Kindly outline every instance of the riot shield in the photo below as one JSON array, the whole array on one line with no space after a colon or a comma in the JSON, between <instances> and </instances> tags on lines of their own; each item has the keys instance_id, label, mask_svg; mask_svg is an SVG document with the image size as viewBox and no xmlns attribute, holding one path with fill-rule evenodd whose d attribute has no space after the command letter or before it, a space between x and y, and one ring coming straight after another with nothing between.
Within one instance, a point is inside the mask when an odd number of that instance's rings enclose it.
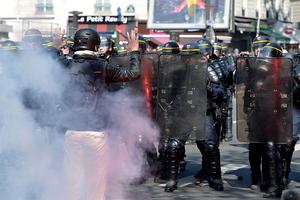
<instances>
[{"instance_id":1,"label":"riot shield","mask_svg":"<svg viewBox=\"0 0 300 200\"><path fill-rule=\"evenodd\" d=\"M145 95L146 103L146 108L149 115L153 117L155 116L156 101L157 95L157 83L158 63L158 54L156 53L146 53L141 55L141 76L140 85L142 89L142 91Z\"/></svg>"},{"instance_id":2,"label":"riot shield","mask_svg":"<svg viewBox=\"0 0 300 200\"><path fill-rule=\"evenodd\" d=\"M204 138L205 132L207 94L207 60L199 55L160 55L158 73L158 96L156 114L156 119L161 131L161 137L183 139L183 140L192 139L200 140Z\"/></svg>"},{"instance_id":3,"label":"riot shield","mask_svg":"<svg viewBox=\"0 0 300 200\"><path fill-rule=\"evenodd\" d=\"M108 61L111 64L116 66L121 67L129 68L130 66L130 57L129 55L121 56L115 55L111 57L110 57ZM113 83L109 83L108 88L109 91L117 91L124 88L129 84L125 82L111 82Z\"/></svg>"},{"instance_id":4,"label":"riot shield","mask_svg":"<svg viewBox=\"0 0 300 200\"><path fill-rule=\"evenodd\" d=\"M237 67L236 78L237 82L236 87L237 124L237 137L239 141L246 142L263 143L267 142L282 143L286 143L290 140L292 133L292 60L285 58L266 58L245 57L237 59Z\"/></svg>"}]
</instances>

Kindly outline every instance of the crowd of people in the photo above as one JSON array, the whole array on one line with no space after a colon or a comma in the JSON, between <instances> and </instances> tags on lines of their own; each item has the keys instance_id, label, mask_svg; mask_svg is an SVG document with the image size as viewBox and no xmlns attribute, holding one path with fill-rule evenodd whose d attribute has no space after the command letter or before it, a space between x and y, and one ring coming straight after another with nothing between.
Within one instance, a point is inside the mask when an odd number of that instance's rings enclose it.
<instances>
[{"instance_id":1,"label":"crowd of people","mask_svg":"<svg viewBox=\"0 0 300 200\"><path fill-rule=\"evenodd\" d=\"M246 88L243 95L243 111L246 116L246 122L249 134L249 160L251 172L252 189L259 189L265 193L264 197L281 197L282 191L288 188L291 161L295 146L297 142L300 129L299 115L300 111L300 104L299 63L296 62L297 54L284 54L280 45L266 36L256 36L252 42L252 53L241 53L229 54L228 45L220 41L214 42L204 38L192 43L184 44L181 49L177 41L169 41L150 53L147 49L147 41L134 30L128 37L127 43L117 45L112 38L100 36L97 32L91 29L81 29L77 31L72 39L44 39L40 31L36 29L30 29L25 32L21 46L10 40L1 42L0 52L7 51L15 53L27 50L45 52L58 61L72 74L73 84L78 85L82 92L81 101L70 101L87 108L78 112L86 122L84 127L63 127L67 130L98 130L96 102L100 96L94 95L103 88L111 92L116 92L125 88L132 87L139 91L141 96L145 96L145 111L152 120L156 122L160 132L159 144L157 150L152 141L144 141L139 138L145 157L149 169L148 173L155 177L154 181L158 183L165 183L165 192L172 192L177 189L178 174L185 170L185 144L189 139L194 139L202 157L202 163L201 168L195 176L195 184L201 184L207 181L210 187L218 191L224 191L222 178L220 152L219 145L222 140L228 141L232 139L232 114L233 107L232 100L235 93L235 84L240 84L240 78L241 63L249 62L250 57L256 67L248 74L249 78L244 84ZM293 97L293 105L287 105L293 108L293 133L287 133L283 140L279 141L273 138L251 139L253 135L267 135L273 133L266 133L269 129L257 129L254 124L264 125L259 123L258 109L264 112L269 112L268 108L261 106L260 101L267 101L268 96L260 96L264 82L260 79L262 74L272 73L265 66L269 59L282 59L285 57L292 60L290 68L294 71L290 77L292 82L292 90L286 91L288 99ZM278 119L287 118L291 113L286 110L278 116L274 114ZM283 98L272 94L275 102ZM137 81L134 86L122 82ZM264 123L273 123L272 119L265 119ZM118 86L112 89L111 85L120 82ZM146 175L137 182L141 183L146 179ZM122 58L122 62L115 61L115 57ZM261 83L259 88L252 83ZM29 100L28 107L34 109ZM254 73L258 77L251 77Z\"/></svg>"}]
</instances>

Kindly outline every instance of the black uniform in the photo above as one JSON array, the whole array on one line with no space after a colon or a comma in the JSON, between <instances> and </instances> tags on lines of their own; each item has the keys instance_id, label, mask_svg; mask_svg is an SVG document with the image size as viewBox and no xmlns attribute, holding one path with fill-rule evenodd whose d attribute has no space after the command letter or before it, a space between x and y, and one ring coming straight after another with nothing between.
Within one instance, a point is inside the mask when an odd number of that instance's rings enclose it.
<instances>
[{"instance_id":1,"label":"black uniform","mask_svg":"<svg viewBox=\"0 0 300 200\"><path fill-rule=\"evenodd\" d=\"M195 176L198 182L203 182L205 179L208 180L210 186L216 190L221 191L224 189L221 176L220 156L219 145L220 135L221 117L221 106L224 100L225 94L225 84L226 76L218 60L219 59L211 59L213 54L213 48L209 40L203 39L198 41L198 45L202 54L208 56L210 59L208 65L208 72L207 95L207 102L206 123L206 127L205 140L200 140L196 141L198 147L202 155L202 167L200 171Z\"/></svg>"},{"instance_id":2,"label":"black uniform","mask_svg":"<svg viewBox=\"0 0 300 200\"><path fill-rule=\"evenodd\" d=\"M139 52L130 52L130 68L121 68L118 66L110 64L104 59L99 58L97 53L93 49L100 43L100 39L97 33L91 29L82 29L75 33L75 39L74 44L75 52L73 56L73 59L68 62L66 67L70 69L70 81L66 90L66 103L70 106L67 108L73 112L75 111L82 119L82 124L80 124L79 130L99 130L100 126L104 127L98 120L97 115L104 114L99 109L101 105L101 101L99 99L108 82L113 82L128 81L138 79L140 76L139 70L140 62L140 56Z\"/></svg>"},{"instance_id":3,"label":"black uniform","mask_svg":"<svg viewBox=\"0 0 300 200\"><path fill-rule=\"evenodd\" d=\"M260 184L262 183L262 178L263 172L266 173L266 169L261 169L262 163L262 155L264 150L263 146L265 145L262 143L256 143L250 142L249 145L249 160L251 172L251 181L252 179L251 187L254 189ZM270 42L269 38L268 38L264 36L258 36L254 38L252 46L253 53L255 56L259 56L257 54L261 48L267 44L269 42ZM245 97L245 99L249 99L247 98Z\"/></svg>"},{"instance_id":4,"label":"black uniform","mask_svg":"<svg viewBox=\"0 0 300 200\"><path fill-rule=\"evenodd\" d=\"M261 145L262 151L262 155L263 183L260 188L268 193L263 197L280 197L284 187L283 178L284 167L286 158L285 149L286 151L286 143L278 143L277 140L270 140L266 141L262 138L263 144ZM252 115L249 115L249 120L248 120L250 131L254 133L258 133L258 137L267 137L271 135L277 133L271 133L272 128L270 126L254 125L256 124L251 125L251 120L255 118L259 121L261 117L267 118L271 120L272 118L270 110L273 105L267 106L268 102L260 101L263 97L260 93L259 87L254 98L255 102L255 106L254 111ZM282 57L282 52L281 48L278 44L274 43L267 43L259 52L258 57L263 58L275 58ZM260 72L260 76L256 76L257 78L255 83L262 83L267 87L268 83L273 80L263 77L268 72L264 65L259 65L256 71ZM266 108L266 111L260 110L260 108ZM281 122L275 122L273 123L281 124ZM256 84L256 88L259 86ZM277 115L274 112L273 115ZM269 89L262 87L267 90ZM276 116L273 117L276 119ZM255 109L256 107L259 109Z\"/></svg>"},{"instance_id":5,"label":"black uniform","mask_svg":"<svg viewBox=\"0 0 300 200\"><path fill-rule=\"evenodd\" d=\"M172 179L166 187L165 191L169 192L173 192L177 187L177 180L179 163L177 151L183 151L184 147L183 141L176 140L172 140L168 137L161 137L159 143L158 147L159 157L158 156L159 162L159 172L158 177L154 180L157 182L166 182L170 179ZM167 126L166 120L168 117L168 112L160 112L161 105L158 100L157 104L156 115L156 120L157 120L161 130L161 132L164 131ZM162 55L166 54L173 55L179 54L180 50L178 45L175 41L171 41L163 45L161 53ZM162 79L164 79L166 75L160 72L158 72L158 83ZM158 93L161 92L158 87ZM171 169L170 167L173 163L173 167ZM173 174L173 178L169 177ZM159 69L158 69L158 71L163 71ZM169 156L170 153L173 156Z\"/></svg>"}]
</instances>

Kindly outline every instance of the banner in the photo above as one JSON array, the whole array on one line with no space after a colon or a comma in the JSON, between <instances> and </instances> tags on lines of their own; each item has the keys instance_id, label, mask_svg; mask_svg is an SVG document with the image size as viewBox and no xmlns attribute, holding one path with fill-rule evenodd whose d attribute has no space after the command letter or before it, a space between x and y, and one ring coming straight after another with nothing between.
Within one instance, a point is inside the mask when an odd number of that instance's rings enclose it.
<instances>
[{"instance_id":1,"label":"banner","mask_svg":"<svg viewBox=\"0 0 300 200\"><path fill-rule=\"evenodd\" d=\"M230 0L151 0L150 5L148 23L148 28L155 29L192 29L196 28L203 29L208 25L212 25L216 29L224 29L229 27L230 5Z\"/></svg>"}]
</instances>

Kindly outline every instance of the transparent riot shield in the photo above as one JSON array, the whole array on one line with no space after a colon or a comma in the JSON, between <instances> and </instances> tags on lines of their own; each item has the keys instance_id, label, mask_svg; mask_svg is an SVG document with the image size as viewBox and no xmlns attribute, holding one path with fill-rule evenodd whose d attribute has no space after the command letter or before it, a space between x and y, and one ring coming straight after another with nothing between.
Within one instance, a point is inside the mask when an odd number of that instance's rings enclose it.
<instances>
[{"instance_id":1,"label":"transparent riot shield","mask_svg":"<svg viewBox=\"0 0 300 200\"><path fill-rule=\"evenodd\" d=\"M143 93L144 93L146 101L146 108L148 113L153 117L155 116L156 101L157 95L157 83L158 63L158 59L159 57L157 53L146 53L141 55L141 74L140 85Z\"/></svg>"},{"instance_id":2,"label":"transparent riot shield","mask_svg":"<svg viewBox=\"0 0 300 200\"><path fill-rule=\"evenodd\" d=\"M236 96L237 118L237 137L239 141L259 143L271 142L278 143L285 143L289 141L292 135L292 60L285 58L266 58L244 57L237 60L236 82Z\"/></svg>"},{"instance_id":3,"label":"transparent riot shield","mask_svg":"<svg viewBox=\"0 0 300 200\"><path fill-rule=\"evenodd\" d=\"M158 73L158 86L157 84L158 96L156 114L156 119L161 131L161 137L174 138L187 140L188 139L195 139L200 140L204 138L205 132L206 107L207 95L207 60L199 55L160 55Z\"/></svg>"}]
</instances>

